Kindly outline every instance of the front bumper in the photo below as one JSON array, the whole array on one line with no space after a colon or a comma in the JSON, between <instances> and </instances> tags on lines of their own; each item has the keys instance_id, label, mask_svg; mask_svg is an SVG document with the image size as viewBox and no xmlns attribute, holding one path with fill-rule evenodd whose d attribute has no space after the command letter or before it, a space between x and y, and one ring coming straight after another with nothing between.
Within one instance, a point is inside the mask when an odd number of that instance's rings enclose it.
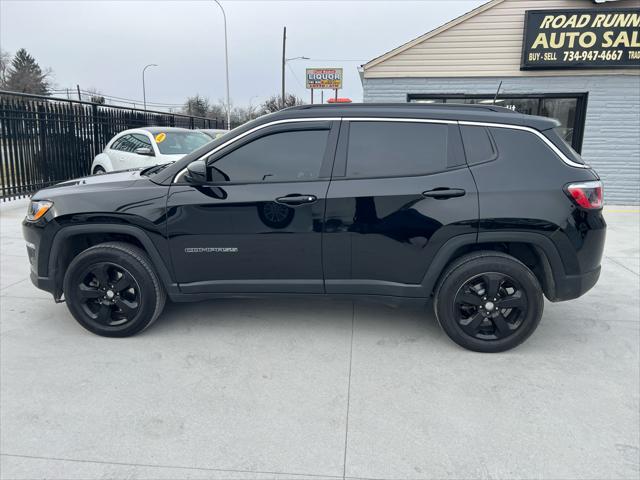
<instances>
[{"instance_id":1,"label":"front bumper","mask_svg":"<svg viewBox=\"0 0 640 480\"><path fill-rule=\"evenodd\" d=\"M37 222L33 223L25 220L22 225L23 236L26 242L26 246L30 265L30 278L33 284L38 288L48 292L55 296L55 284L48 271L48 256L44 250L50 247L50 242L47 242L48 236L45 232L44 223Z\"/></svg>"},{"instance_id":2,"label":"front bumper","mask_svg":"<svg viewBox=\"0 0 640 480\"><path fill-rule=\"evenodd\" d=\"M31 281L37 288L48 292L55 296L55 283L51 278L47 277L39 277L35 271L31 270L30 277Z\"/></svg>"}]
</instances>

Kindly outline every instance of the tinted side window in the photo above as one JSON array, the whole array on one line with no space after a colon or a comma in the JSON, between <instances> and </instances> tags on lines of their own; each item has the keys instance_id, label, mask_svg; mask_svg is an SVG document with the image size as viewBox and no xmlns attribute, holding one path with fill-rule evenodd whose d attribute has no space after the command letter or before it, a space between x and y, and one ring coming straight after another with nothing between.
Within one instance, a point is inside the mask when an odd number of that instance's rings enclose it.
<instances>
[{"instance_id":1,"label":"tinted side window","mask_svg":"<svg viewBox=\"0 0 640 480\"><path fill-rule=\"evenodd\" d=\"M520 159L535 165L544 165L544 161L549 159L560 161L552 150L539 138L534 133L504 128L490 128L491 135L495 140L501 159Z\"/></svg>"},{"instance_id":2,"label":"tinted side window","mask_svg":"<svg viewBox=\"0 0 640 480\"><path fill-rule=\"evenodd\" d=\"M463 139L464 146L467 163L471 165L488 161L493 160L497 157L497 152L492 139L487 129L481 126L460 126Z\"/></svg>"},{"instance_id":3,"label":"tinted side window","mask_svg":"<svg viewBox=\"0 0 640 480\"><path fill-rule=\"evenodd\" d=\"M212 181L225 181L245 183L278 182L313 180L318 178L322 164L329 134L329 130L301 130L271 134L257 139L233 151L211 164L209 175Z\"/></svg>"},{"instance_id":4,"label":"tinted side window","mask_svg":"<svg viewBox=\"0 0 640 480\"><path fill-rule=\"evenodd\" d=\"M347 158L347 177L356 177L408 176L426 174L444 170L447 163L447 145L448 125L412 122L358 122L350 122Z\"/></svg>"}]
</instances>

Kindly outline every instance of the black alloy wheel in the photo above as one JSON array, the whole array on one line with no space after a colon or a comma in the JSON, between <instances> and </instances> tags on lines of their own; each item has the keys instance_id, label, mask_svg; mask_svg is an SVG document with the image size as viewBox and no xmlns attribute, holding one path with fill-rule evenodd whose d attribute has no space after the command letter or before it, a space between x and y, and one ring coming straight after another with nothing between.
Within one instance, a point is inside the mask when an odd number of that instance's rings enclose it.
<instances>
[{"instance_id":1,"label":"black alloy wheel","mask_svg":"<svg viewBox=\"0 0 640 480\"><path fill-rule=\"evenodd\" d=\"M80 300L81 308L90 319L102 325L109 326L118 326L133 320L136 316L140 308L140 286L133 276L122 266L109 262L99 262L86 268L84 272L78 276L80 280L77 285L77 295Z\"/></svg>"},{"instance_id":2,"label":"black alloy wheel","mask_svg":"<svg viewBox=\"0 0 640 480\"><path fill-rule=\"evenodd\" d=\"M70 263L64 277L63 290L67 306L74 317L84 328L99 335L111 337L127 337L143 331L155 321L162 311L166 298L166 293L151 261L145 252L136 246L122 242L109 242L93 246L78 254Z\"/></svg>"},{"instance_id":3,"label":"black alloy wheel","mask_svg":"<svg viewBox=\"0 0 640 480\"><path fill-rule=\"evenodd\" d=\"M294 215L294 209L285 205L274 202L267 202L258 205L258 215L263 223L270 228L277 229L285 228L292 222Z\"/></svg>"},{"instance_id":4,"label":"black alloy wheel","mask_svg":"<svg viewBox=\"0 0 640 480\"><path fill-rule=\"evenodd\" d=\"M528 338L536 329L541 319L544 305L542 289L538 280L530 268L514 257L502 252L494 251L479 251L464 255L452 262L442 275L434 295L434 308L437 320L449 338L461 346L473 351L489 353L501 352L514 348Z\"/></svg>"},{"instance_id":5,"label":"black alloy wheel","mask_svg":"<svg viewBox=\"0 0 640 480\"><path fill-rule=\"evenodd\" d=\"M287 206L283 208L281 205L274 203L267 203L264 207L264 214L266 219L271 223L280 223L284 221L288 217L289 213Z\"/></svg>"},{"instance_id":6,"label":"black alloy wheel","mask_svg":"<svg viewBox=\"0 0 640 480\"><path fill-rule=\"evenodd\" d=\"M461 328L467 335L482 340L493 340L506 338L514 334L522 325L528 305L526 293L522 289L519 283L510 276L502 273L490 272L477 275L462 285L456 294L454 302L457 315L457 321Z\"/></svg>"}]
</instances>

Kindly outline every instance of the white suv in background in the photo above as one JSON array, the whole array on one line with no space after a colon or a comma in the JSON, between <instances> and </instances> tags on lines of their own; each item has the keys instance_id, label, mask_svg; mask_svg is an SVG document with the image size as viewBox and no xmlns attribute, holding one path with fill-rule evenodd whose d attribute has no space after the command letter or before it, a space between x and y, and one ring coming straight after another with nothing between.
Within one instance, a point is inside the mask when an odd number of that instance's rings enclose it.
<instances>
[{"instance_id":1,"label":"white suv in background","mask_svg":"<svg viewBox=\"0 0 640 480\"><path fill-rule=\"evenodd\" d=\"M91 169L91 174L100 174L113 171L144 167L173 162L211 141L211 137L199 131L172 127L144 127L135 129L126 130L118 134L108 143L103 152L97 155L92 164Z\"/></svg>"}]
</instances>

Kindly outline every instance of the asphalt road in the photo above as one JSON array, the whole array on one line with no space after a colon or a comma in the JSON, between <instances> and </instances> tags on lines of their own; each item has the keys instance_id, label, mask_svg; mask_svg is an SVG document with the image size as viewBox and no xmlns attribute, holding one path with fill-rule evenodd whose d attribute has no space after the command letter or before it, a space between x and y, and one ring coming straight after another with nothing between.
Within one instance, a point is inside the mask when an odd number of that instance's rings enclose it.
<instances>
[{"instance_id":1,"label":"asphalt road","mask_svg":"<svg viewBox=\"0 0 640 480\"><path fill-rule=\"evenodd\" d=\"M156 324L141 335L126 339L108 339L92 335L76 324L65 307L33 287L28 279L28 263L19 225L26 208L25 200L0 206L0 460L1 479L34 478L65 479L123 478L132 479L310 479L337 478L428 479L637 479L640 475L639 360L640 338L640 258L638 208L607 207L609 233L601 280L589 294L572 302L545 305L544 318L534 336L514 351L491 355L468 352L453 344L439 329L430 311L333 300L226 300L168 306Z\"/></svg>"}]
</instances>

